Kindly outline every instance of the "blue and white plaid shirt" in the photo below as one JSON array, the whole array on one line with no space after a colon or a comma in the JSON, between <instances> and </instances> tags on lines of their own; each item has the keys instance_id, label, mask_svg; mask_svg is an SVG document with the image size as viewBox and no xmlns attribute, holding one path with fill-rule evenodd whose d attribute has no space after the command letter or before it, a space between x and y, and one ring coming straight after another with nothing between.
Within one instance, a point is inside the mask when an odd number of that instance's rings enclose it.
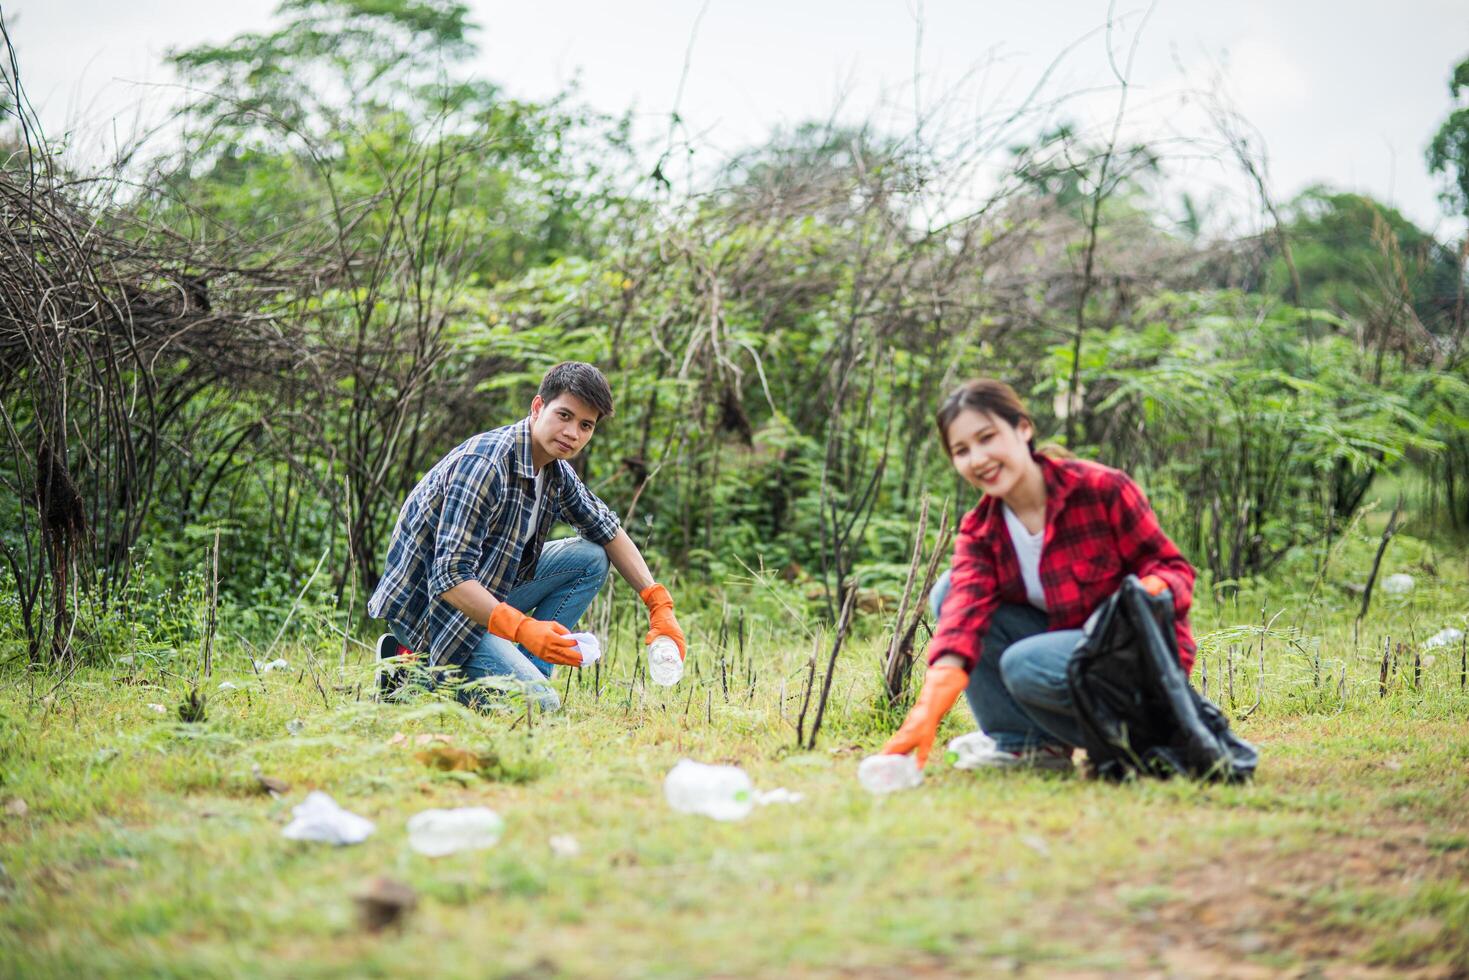
<instances>
[{"instance_id":1,"label":"blue and white plaid shirt","mask_svg":"<svg viewBox=\"0 0 1469 980\"><path fill-rule=\"evenodd\" d=\"M557 518L566 521L585 539L604 546L620 528L617 515L585 487L567 462L556 459L547 464L544 502L534 526L536 472L532 461L529 418L517 423L474 436L449 453L429 470L403 504L391 540L384 574L368 604L369 614L407 632L414 650L429 652L432 665L464 664L485 630L441 598L443 592L464 581L477 580L498 598L533 577L548 531Z\"/></svg>"}]
</instances>

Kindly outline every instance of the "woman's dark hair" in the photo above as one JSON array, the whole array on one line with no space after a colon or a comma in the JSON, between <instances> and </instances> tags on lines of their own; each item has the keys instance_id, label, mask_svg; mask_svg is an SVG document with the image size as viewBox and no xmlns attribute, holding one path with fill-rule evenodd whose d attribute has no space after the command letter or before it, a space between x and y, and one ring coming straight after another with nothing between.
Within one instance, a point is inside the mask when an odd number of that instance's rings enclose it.
<instances>
[{"instance_id":1,"label":"woman's dark hair","mask_svg":"<svg viewBox=\"0 0 1469 980\"><path fill-rule=\"evenodd\" d=\"M544 403L549 403L563 393L571 393L598 412L600 419L613 416L613 401L610 386L605 376L593 365L583 362L566 361L555 365L543 376L538 393Z\"/></svg>"},{"instance_id":2,"label":"woman's dark hair","mask_svg":"<svg viewBox=\"0 0 1469 980\"><path fill-rule=\"evenodd\" d=\"M939 436L946 455L950 454L947 431L957 416L967 409L1001 419L1014 428L1022 421L1029 423L1034 433L1035 424L1024 403L1011 386L997 379L981 378L965 382L951 392L943 402L935 417ZM1029 444L1032 453L1038 452L1057 458L1069 458L1073 455L1061 446L1051 443L1041 446L1038 451L1033 434Z\"/></svg>"}]
</instances>

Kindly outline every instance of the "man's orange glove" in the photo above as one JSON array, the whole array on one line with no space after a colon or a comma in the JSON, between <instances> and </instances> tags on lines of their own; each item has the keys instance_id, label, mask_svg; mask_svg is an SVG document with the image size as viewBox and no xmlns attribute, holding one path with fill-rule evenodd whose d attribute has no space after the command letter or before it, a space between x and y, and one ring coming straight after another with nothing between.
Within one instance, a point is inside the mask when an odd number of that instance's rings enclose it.
<instances>
[{"instance_id":1,"label":"man's orange glove","mask_svg":"<svg viewBox=\"0 0 1469 980\"><path fill-rule=\"evenodd\" d=\"M515 609L507 603L501 601L491 613L487 625L490 632L506 640L520 644L541 659L549 663L580 667L583 659L566 627L557 622L536 620Z\"/></svg>"},{"instance_id":2,"label":"man's orange glove","mask_svg":"<svg viewBox=\"0 0 1469 980\"><path fill-rule=\"evenodd\" d=\"M930 667L918 699L900 727L883 748L883 754L904 754L913 750L920 768L925 765L941 722L969 682L969 674L961 667L950 664Z\"/></svg>"},{"instance_id":3,"label":"man's orange glove","mask_svg":"<svg viewBox=\"0 0 1469 980\"><path fill-rule=\"evenodd\" d=\"M1161 578L1155 575L1148 575L1140 579L1140 585L1151 595L1156 597L1169 588L1168 584Z\"/></svg>"},{"instance_id":4,"label":"man's orange glove","mask_svg":"<svg viewBox=\"0 0 1469 980\"><path fill-rule=\"evenodd\" d=\"M681 660L686 657L686 639L674 615L672 598L665 587L655 583L638 594L648 608L650 616L650 628L645 637L645 645L650 645L657 636L667 636L676 643Z\"/></svg>"}]
</instances>

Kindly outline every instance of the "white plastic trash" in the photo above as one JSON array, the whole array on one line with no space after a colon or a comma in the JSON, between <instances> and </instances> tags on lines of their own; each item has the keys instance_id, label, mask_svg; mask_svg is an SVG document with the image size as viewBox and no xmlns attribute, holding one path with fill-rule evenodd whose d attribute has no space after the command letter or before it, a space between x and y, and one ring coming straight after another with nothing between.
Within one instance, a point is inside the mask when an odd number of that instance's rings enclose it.
<instances>
[{"instance_id":1,"label":"white plastic trash","mask_svg":"<svg viewBox=\"0 0 1469 980\"><path fill-rule=\"evenodd\" d=\"M1459 643L1465 636L1464 631L1451 627L1447 627L1425 641L1422 649L1431 650L1451 646Z\"/></svg>"},{"instance_id":2,"label":"white plastic trash","mask_svg":"<svg viewBox=\"0 0 1469 980\"><path fill-rule=\"evenodd\" d=\"M301 804L293 808L294 819L281 832L287 839L345 845L361 843L374 832L375 826L372 821L342 809L326 792L312 791Z\"/></svg>"},{"instance_id":3,"label":"white plastic trash","mask_svg":"<svg viewBox=\"0 0 1469 980\"><path fill-rule=\"evenodd\" d=\"M1412 576L1401 572L1388 576L1383 580L1382 587L1383 593L1397 595L1407 594L1415 588L1415 581Z\"/></svg>"},{"instance_id":4,"label":"white plastic trash","mask_svg":"<svg viewBox=\"0 0 1469 980\"><path fill-rule=\"evenodd\" d=\"M670 637L660 635L653 640L648 649L649 665L649 674L654 684L667 687L678 683L684 673L684 659L680 657L677 645Z\"/></svg>"},{"instance_id":5,"label":"white plastic trash","mask_svg":"<svg viewBox=\"0 0 1469 980\"><path fill-rule=\"evenodd\" d=\"M804 794L784 788L778 788L767 791L755 790L754 801L757 806L764 806L776 804L793 804L801 802L804 798Z\"/></svg>"},{"instance_id":6,"label":"white plastic trash","mask_svg":"<svg viewBox=\"0 0 1469 980\"><path fill-rule=\"evenodd\" d=\"M439 857L462 851L486 849L495 845L503 833L504 821L498 814L486 807L466 807L453 809L429 809L416 814L407 821L409 844L415 852L431 857Z\"/></svg>"},{"instance_id":7,"label":"white plastic trash","mask_svg":"<svg viewBox=\"0 0 1469 980\"><path fill-rule=\"evenodd\" d=\"M576 642L577 649L582 657L581 667L590 666L600 659L602 654L599 641L594 634L586 632L569 633L569 637Z\"/></svg>"},{"instance_id":8,"label":"white plastic trash","mask_svg":"<svg viewBox=\"0 0 1469 980\"><path fill-rule=\"evenodd\" d=\"M952 739L947 745L947 758L956 769L973 769L982 766L986 758L992 757L997 747L993 739L981 731L976 731Z\"/></svg>"},{"instance_id":9,"label":"white plastic trash","mask_svg":"<svg viewBox=\"0 0 1469 980\"><path fill-rule=\"evenodd\" d=\"M580 844L574 836L566 834L559 834L550 836L548 843L554 856L567 859L577 857L581 852Z\"/></svg>"},{"instance_id":10,"label":"white plastic trash","mask_svg":"<svg viewBox=\"0 0 1469 980\"><path fill-rule=\"evenodd\" d=\"M923 782L923 774L912 755L879 754L863 759L858 768L858 779L865 790L876 795L882 795L916 787Z\"/></svg>"},{"instance_id":11,"label":"white plastic trash","mask_svg":"<svg viewBox=\"0 0 1469 980\"><path fill-rule=\"evenodd\" d=\"M666 776L664 784L665 797L672 808L680 812L702 815L721 821L741 820L750 813L755 804L755 791L749 776L739 767L727 765L707 765L684 758Z\"/></svg>"}]
</instances>

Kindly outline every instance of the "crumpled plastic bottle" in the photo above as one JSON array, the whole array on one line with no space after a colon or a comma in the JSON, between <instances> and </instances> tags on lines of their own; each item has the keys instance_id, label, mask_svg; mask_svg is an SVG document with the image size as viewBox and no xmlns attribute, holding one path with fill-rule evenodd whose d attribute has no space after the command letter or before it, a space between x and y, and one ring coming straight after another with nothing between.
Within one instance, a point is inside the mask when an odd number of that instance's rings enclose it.
<instances>
[{"instance_id":1,"label":"crumpled plastic bottle","mask_svg":"<svg viewBox=\"0 0 1469 980\"><path fill-rule=\"evenodd\" d=\"M1454 627L1447 627L1423 642L1423 650L1431 650L1449 646L1456 644L1464 638L1464 632Z\"/></svg>"},{"instance_id":2,"label":"crumpled plastic bottle","mask_svg":"<svg viewBox=\"0 0 1469 980\"><path fill-rule=\"evenodd\" d=\"M415 852L431 857L439 857L462 851L484 849L494 846L504 831L504 820L496 813L487 807L466 807L453 809L429 809L416 814L407 821L409 844Z\"/></svg>"},{"instance_id":3,"label":"crumpled plastic bottle","mask_svg":"<svg viewBox=\"0 0 1469 980\"><path fill-rule=\"evenodd\" d=\"M987 760L992 759L998 748L993 739L982 731L974 731L950 740L947 746L946 759L957 769L974 769L983 766Z\"/></svg>"},{"instance_id":4,"label":"crumpled plastic bottle","mask_svg":"<svg viewBox=\"0 0 1469 980\"><path fill-rule=\"evenodd\" d=\"M680 657L677 645L670 637L660 635L653 640L648 649L649 665L649 675L654 684L667 687L678 683L684 673L684 660Z\"/></svg>"},{"instance_id":5,"label":"crumpled plastic bottle","mask_svg":"<svg viewBox=\"0 0 1469 980\"><path fill-rule=\"evenodd\" d=\"M923 782L923 774L912 755L879 754L865 758L858 766L858 779L863 788L877 796L917 787Z\"/></svg>"},{"instance_id":6,"label":"crumpled plastic bottle","mask_svg":"<svg viewBox=\"0 0 1469 980\"><path fill-rule=\"evenodd\" d=\"M708 765L684 758L667 774L664 784L665 797L672 808L680 812L702 815L721 821L741 820L750 813L755 804L755 791L749 776L739 767L727 765Z\"/></svg>"},{"instance_id":7,"label":"crumpled plastic bottle","mask_svg":"<svg viewBox=\"0 0 1469 980\"><path fill-rule=\"evenodd\" d=\"M1413 576L1403 573L1398 573L1388 576L1383 580L1381 588L1385 594L1402 595L1412 592L1416 583Z\"/></svg>"}]
</instances>

